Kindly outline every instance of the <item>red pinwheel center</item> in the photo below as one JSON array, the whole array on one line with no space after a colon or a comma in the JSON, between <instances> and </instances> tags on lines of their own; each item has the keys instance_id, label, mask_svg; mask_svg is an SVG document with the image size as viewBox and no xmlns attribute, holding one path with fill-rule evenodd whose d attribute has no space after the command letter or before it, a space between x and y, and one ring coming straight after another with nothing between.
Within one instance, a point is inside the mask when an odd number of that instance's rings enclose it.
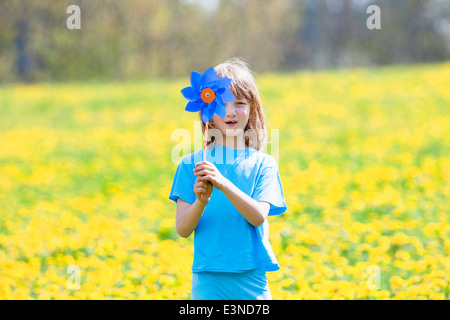
<instances>
[{"instance_id":1,"label":"red pinwheel center","mask_svg":"<svg viewBox=\"0 0 450 320\"><path fill-rule=\"evenodd\" d=\"M202 101L207 102L205 103L209 103L213 101L214 101L215 97L215 93L212 89L208 88L204 88L201 93L201 97Z\"/></svg>"}]
</instances>

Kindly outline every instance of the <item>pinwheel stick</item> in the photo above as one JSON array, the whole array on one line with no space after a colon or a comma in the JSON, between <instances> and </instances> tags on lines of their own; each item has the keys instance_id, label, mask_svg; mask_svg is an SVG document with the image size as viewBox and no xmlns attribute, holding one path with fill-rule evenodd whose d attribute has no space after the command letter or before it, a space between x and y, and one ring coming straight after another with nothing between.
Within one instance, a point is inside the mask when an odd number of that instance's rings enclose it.
<instances>
[{"instance_id":1,"label":"pinwheel stick","mask_svg":"<svg viewBox=\"0 0 450 320\"><path fill-rule=\"evenodd\" d=\"M203 157L203 161L206 161L206 150L207 144L208 130L208 126L209 122L210 121L206 122L205 126L204 141L204 148Z\"/></svg>"}]
</instances>

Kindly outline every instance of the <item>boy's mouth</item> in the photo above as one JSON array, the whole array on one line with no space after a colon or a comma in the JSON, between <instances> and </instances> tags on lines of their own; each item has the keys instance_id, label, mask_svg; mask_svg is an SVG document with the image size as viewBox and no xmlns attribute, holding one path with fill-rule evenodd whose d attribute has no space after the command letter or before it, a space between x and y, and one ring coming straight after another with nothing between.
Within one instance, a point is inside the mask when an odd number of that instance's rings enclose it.
<instances>
[{"instance_id":1,"label":"boy's mouth","mask_svg":"<svg viewBox=\"0 0 450 320\"><path fill-rule=\"evenodd\" d=\"M227 124L225 125L232 127L234 127L237 123L237 121L228 121L224 123Z\"/></svg>"}]
</instances>

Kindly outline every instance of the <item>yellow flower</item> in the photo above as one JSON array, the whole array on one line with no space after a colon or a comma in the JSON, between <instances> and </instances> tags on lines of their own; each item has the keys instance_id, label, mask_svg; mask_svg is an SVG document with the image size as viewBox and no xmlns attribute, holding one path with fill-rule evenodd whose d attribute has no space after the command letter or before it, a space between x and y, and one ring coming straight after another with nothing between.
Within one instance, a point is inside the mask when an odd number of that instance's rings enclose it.
<instances>
[{"instance_id":1,"label":"yellow flower","mask_svg":"<svg viewBox=\"0 0 450 320\"><path fill-rule=\"evenodd\" d=\"M407 283L405 280L398 276L394 276L390 278L390 282L392 290L393 289L403 289L406 287Z\"/></svg>"}]
</instances>

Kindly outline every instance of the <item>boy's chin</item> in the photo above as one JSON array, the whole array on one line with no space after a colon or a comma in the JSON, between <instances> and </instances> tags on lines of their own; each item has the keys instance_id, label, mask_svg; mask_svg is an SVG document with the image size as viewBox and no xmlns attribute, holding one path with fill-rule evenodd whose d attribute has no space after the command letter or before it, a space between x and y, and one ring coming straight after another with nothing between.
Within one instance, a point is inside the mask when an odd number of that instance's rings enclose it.
<instances>
[{"instance_id":1,"label":"boy's chin","mask_svg":"<svg viewBox=\"0 0 450 320\"><path fill-rule=\"evenodd\" d=\"M232 128L228 128L226 129L224 134L227 136L238 136L243 134L243 129L237 128L236 129Z\"/></svg>"}]
</instances>

